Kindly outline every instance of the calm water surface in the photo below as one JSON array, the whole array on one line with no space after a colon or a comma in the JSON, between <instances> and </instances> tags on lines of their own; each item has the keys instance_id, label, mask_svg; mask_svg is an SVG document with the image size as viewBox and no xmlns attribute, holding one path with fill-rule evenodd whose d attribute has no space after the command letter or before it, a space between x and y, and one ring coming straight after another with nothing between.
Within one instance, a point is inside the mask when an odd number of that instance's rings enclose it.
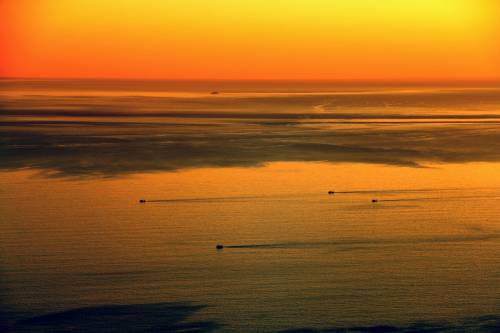
<instances>
[{"instance_id":1,"label":"calm water surface","mask_svg":"<svg viewBox=\"0 0 500 333\"><path fill-rule=\"evenodd\" d=\"M0 244L0 326L11 332L140 332L145 331L242 332L277 332L304 329L334 332L354 331L387 332L499 332L500 324L500 90L496 86L446 87L336 85L324 83L208 83L5 80L1 81ZM225 244L224 250L215 250L215 244Z\"/></svg>"}]
</instances>

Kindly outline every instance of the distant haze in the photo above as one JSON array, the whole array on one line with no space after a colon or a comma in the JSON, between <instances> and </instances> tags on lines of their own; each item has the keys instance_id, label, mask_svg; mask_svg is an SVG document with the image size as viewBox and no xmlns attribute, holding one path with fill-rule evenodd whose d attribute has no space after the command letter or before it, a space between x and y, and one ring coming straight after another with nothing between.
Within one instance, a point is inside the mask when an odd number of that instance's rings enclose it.
<instances>
[{"instance_id":1,"label":"distant haze","mask_svg":"<svg viewBox=\"0 0 500 333\"><path fill-rule=\"evenodd\" d=\"M421 0L417 1L357 0L238 1L220 0L147 1L129 0L64 0L2 0L0 4L0 76L9 77L138 78L189 79L333 79L356 80L488 80L500 78L500 7L497 0Z\"/></svg>"}]
</instances>

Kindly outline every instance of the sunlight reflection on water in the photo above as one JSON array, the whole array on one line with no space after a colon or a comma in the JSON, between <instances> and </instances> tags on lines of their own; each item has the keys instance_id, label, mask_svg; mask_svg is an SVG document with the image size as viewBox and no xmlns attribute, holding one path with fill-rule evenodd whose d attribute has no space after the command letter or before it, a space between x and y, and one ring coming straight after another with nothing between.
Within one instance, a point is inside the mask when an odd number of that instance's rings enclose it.
<instances>
[{"instance_id":1,"label":"sunlight reflection on water","mask_svg":"<svg viewBox=\"0 0 500 333\"><path fill-rule=\"evenodd\" d=\"M395 331L494 332L499 328L500 262L500 171L500 96L495 88L392 88L275 86L270 93L257 87L215 87L207 83L166 92L177 83L157 83L137 92L129 83L80 83L52 82L46 93L47 82L2 83L0 130L0 212L0 322L18 332L65 332L79 326L82 332L136 330L247 332L275 332L304 327L340 332L345 329L374 332ZM217 89L228 96L208 96L208 92ZM87 90L97 84L99 94ZM186 88L191 95L176 96ZM224 244L224 249L217 251L216 244ZM113 84L119 93L110 93Z\"/></svg>"}]
</instances>

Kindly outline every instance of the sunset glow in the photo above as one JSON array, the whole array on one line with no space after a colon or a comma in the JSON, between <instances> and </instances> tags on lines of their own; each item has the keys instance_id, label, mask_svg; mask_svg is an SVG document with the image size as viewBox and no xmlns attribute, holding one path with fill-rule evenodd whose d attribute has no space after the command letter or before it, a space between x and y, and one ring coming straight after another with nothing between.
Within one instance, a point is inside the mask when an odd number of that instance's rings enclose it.
<instances>
[{"instance_id":1,"label":"sunset glow","mask_svg":"<svg viewBox=\"0 0 500 333\"><path fill-rule=\"evenodd\" d=\"M415 80L500 79L500 7L497 2L489 0L429 0L409 1L363 0L232 1L226 0L143 1L131 0L102 1L98 0L5 0L0 3L0 44L3 50L0 60L0 75L11 77L95 77L193 79L350 79Z\"/></svg>"}]
</instances>

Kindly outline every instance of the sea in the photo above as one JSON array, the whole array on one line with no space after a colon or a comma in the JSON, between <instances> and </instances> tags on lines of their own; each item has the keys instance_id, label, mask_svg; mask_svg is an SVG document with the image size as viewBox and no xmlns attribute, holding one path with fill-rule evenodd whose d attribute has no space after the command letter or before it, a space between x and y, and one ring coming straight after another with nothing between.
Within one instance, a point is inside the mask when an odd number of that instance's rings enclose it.
<instances>
[{"instance_id":1,"label":"sea","mask_svg":"<svg viewBox=\"0 0 500 333\"><path fill-rule=\"evenodd\" d=\"M500 82L445 82L209 81L30 79L0 79L0 332L296 332L500 332Z\"/></svg>"}]
</instances>

